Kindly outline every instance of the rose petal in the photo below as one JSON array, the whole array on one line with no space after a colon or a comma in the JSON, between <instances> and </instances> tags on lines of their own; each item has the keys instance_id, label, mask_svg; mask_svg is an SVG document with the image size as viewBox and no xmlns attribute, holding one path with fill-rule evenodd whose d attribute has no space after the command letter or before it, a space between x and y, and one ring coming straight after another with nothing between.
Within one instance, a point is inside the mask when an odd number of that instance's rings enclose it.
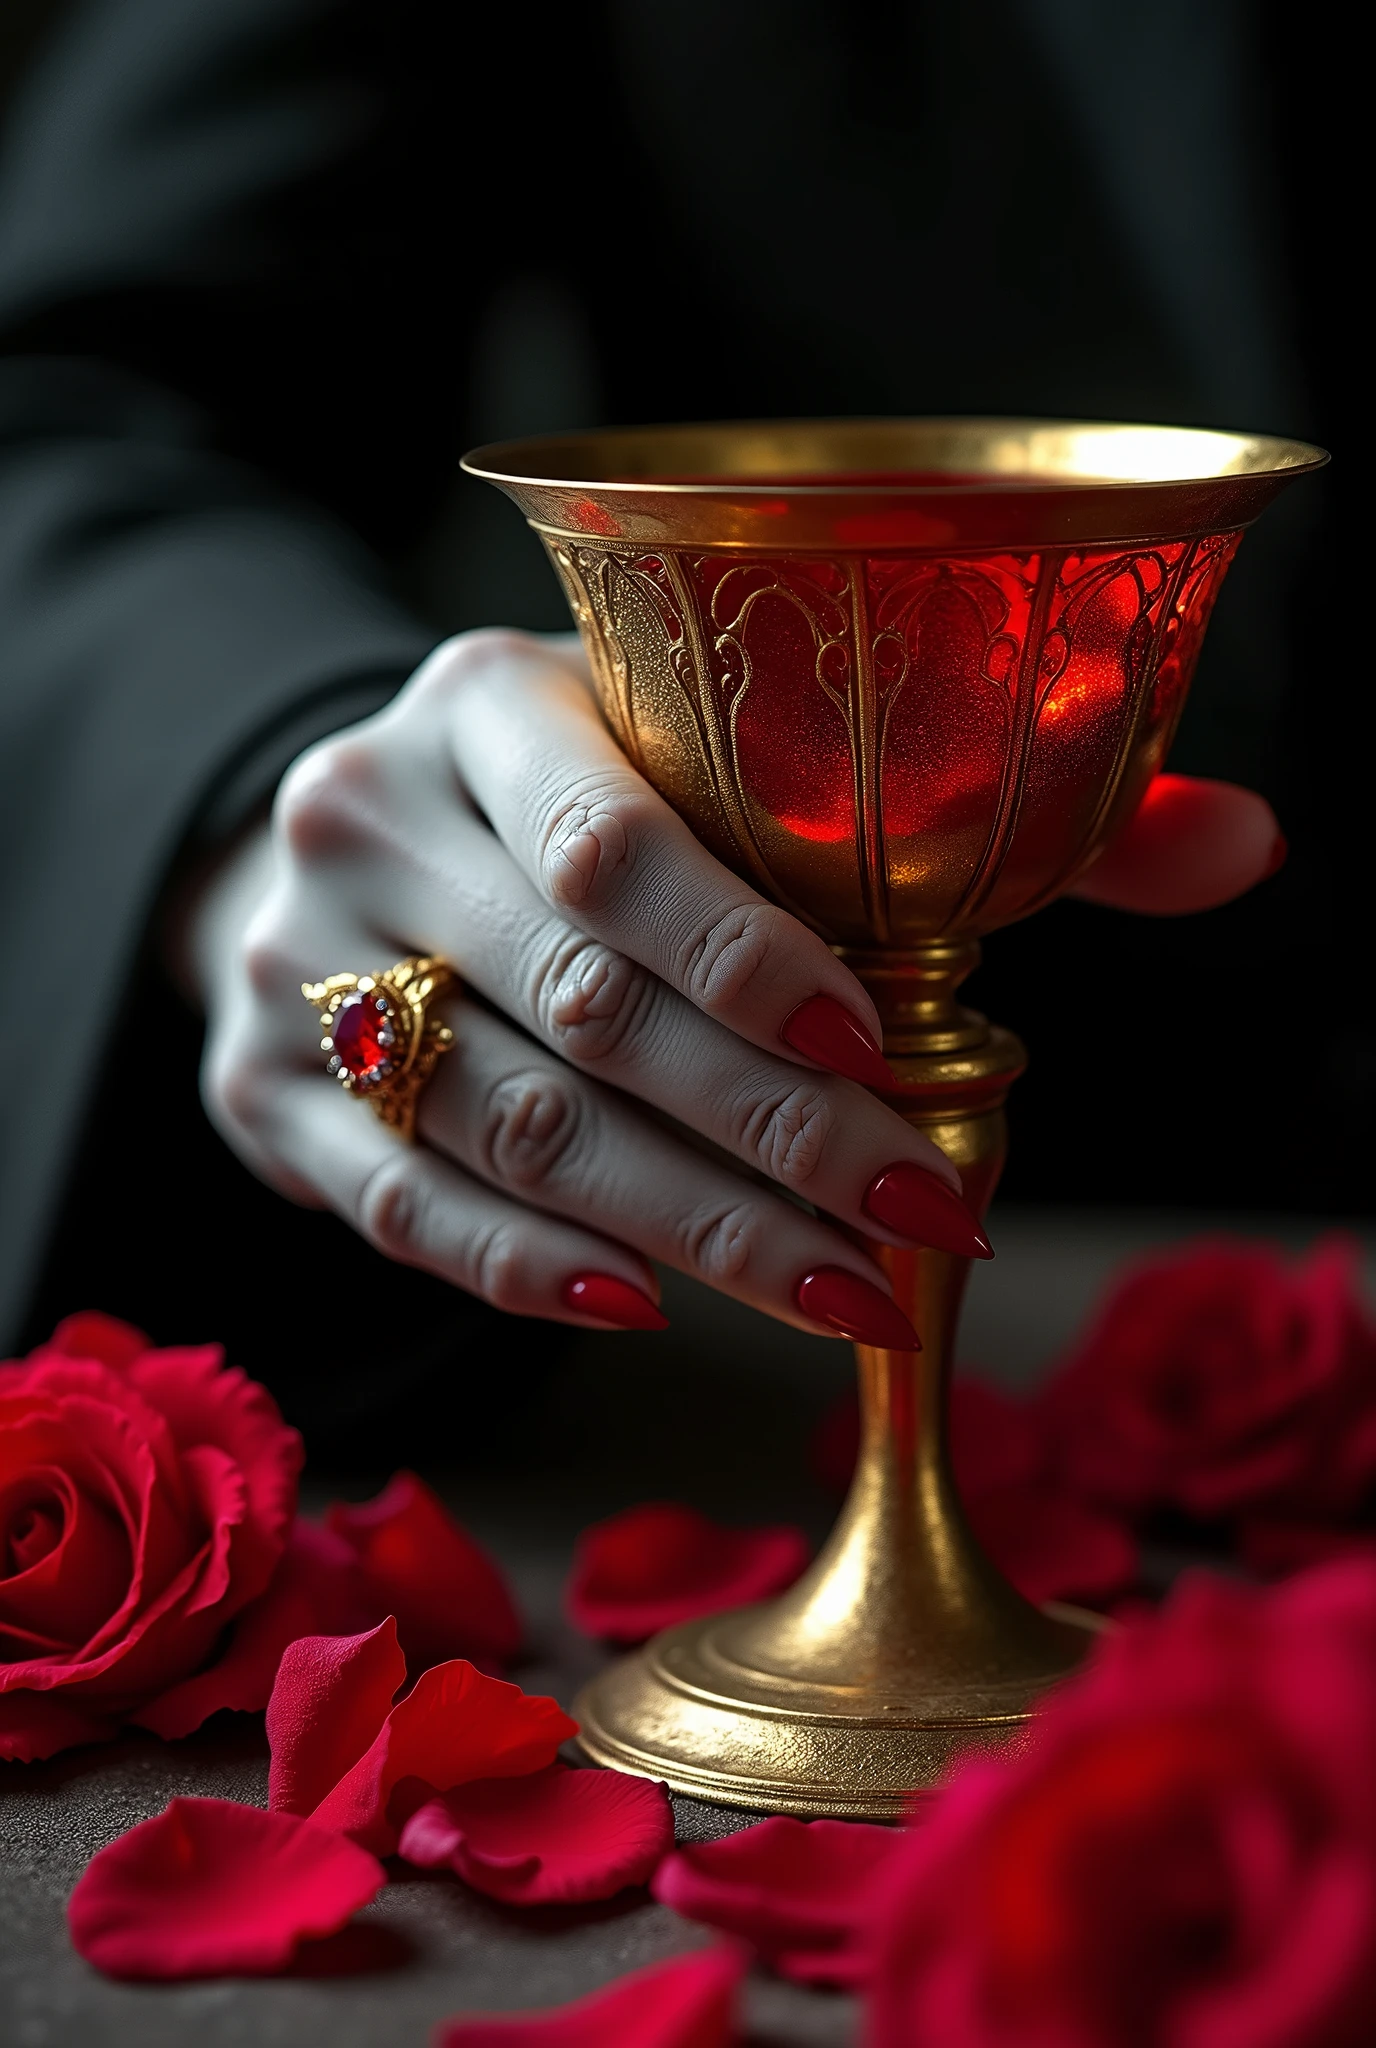
<instances>
[{"instance_id":1,"label":"rose petal","mask_svg":"<svg viewBox=\"0 0 1376 2048\"><path fill-rule=\"evenodd\" d=\"M1280 1577L1318 1564L1346 1557L1376 1557L1376 1529L1327 1526L1288 1520L1249 1517L1242 1520L1236 1531L1237 1554L1246 1569L1264 1578Z\"/></svg>"},{"instance_id":2,"label":"rose petal","mask_svg":"<svg viewBox=\"0 0 1376 2048\"><path fill-rule=\"evenodd\" d=\"M673 1812L663 1785L612 1771L573 1769L559 1762L523 1777L477 1781L451 1790L414 1813L401 1832L399 1854L421 1868L449 1867L476 1890L510 1903L570 1902L607 1898L626 1886L645 1883L674 1844Z\"/></svg>"},{"instance_id":3,"label":"rose petal","mask_svg":"<svg viewBox=\"0 0 1376 2048\"><path fill-rule=\"evenodd\" d=\"M399 1828L430 1795L477 1779L518 1776L544 1769L553 1762L560 1744L577 1733L577 1726L550 1698L526 1695L516 1686L488 1677L463 1660L431 1667L387 1716L370 1748L313 1811L315 1821L347 1833L381 1856L396 1850ZM282 1660L284 1673L294 1651Z\"/></svg>"},{"instance_id":4,"label":"rose petal","mask_svg":"<svg viewBox=\"0 0 1376 2048\"><path fill-rule=\"evenodd\" d=\"M231 1551L234 1598L227 1615L263 1591L282 1552L296 1509L304 1446L299 1433L287 1425L267 1389L236 1368L224 1368L221 1345L149 1349L129 1369L129 1381L165 1419L180 1451L203 1445L220 1451L240 1469L247 1496L246 1511L233 1533Z\"/></svg>"},{"instance_id":5,"label":"rose petal","mask_svg":"<svg viewBox=\"0 0 1376 2048\"><path fill-rule=\"evenodd\" d=\"M375 1500L355 1506L336 1503L327 1510L327 1526L355 1549L366 1585L382 1613L394 1613L409 1671L459 1656L502 1663L514 1656L521 1644L521 1623L500 1571L417 1475L400 1470Z\"/></svg>"},{"instance_id":6,"label":"rose petal","mask_svg":"<svg viewBox=\"0 0 1376 2048\"><path fill-rule=\"evenodd\" d=\"M977 1497L968 1503L969 1521L984 1550L1025 1597L1035 1603L1056 1599L1109 1599L1134 1585L1139 1568L1139 1545L1123 1521L1115 1515L1044 1484L1018 1484Z\"/></svg>"},{"instance_id":7,"label":"rose petal","mask_svg":"<svg viewBox=\"0 0 1376 2048\"><path fill-rule=\"evenodd\" d=\"M297 1818L216 1798L175 1798L162 1814L135 1827L94 1856L69 1899L68 1920L74 1945L86 1960L113 1977L173 1979L223 1974L266 1974L283 1968L301 1940L333 1933L374 1896L386 1876L378 1861L349 1841Z\"/></svg>"},{"instance_id":8,"label":"rose petal","mask_svg":"<svg viewBox=\"0 0 1376 2048\"><path fill-rule=\"evenodd\" d=\"M206 1670L168 1689L128 1718L166 1739L177 1739L194 1731L213 1713L226 1709L256 1713L267 1706L284 1651L302 1637L352 1635L362 1626L356 1562L348 1548L321 1528L298 1520L269 1588L239 1616L223 1654Z\"/></svg>"},{"instance_id":9,"label":"rose petal","mask_svg":"<svg viewBox=\"0 0 1376 2048\"><path fill-rule=\"evenodd\" d=\"M210 1445L193 1445L182 1452L181 1463L201 1519L211 1536L196 1588L184 1606L188 1614L224 1604L232 1582L232 1555L235 1535L248 1519L248 1492L241 1469L227 1454Z\"/></svg>"},{"instance_id":10,"label":"rose petal","mask_svg":"<svg viewBox=\"0 0 1376 2048\"><path fill-rule=\"evenodd\" d=\"M60 1465L77 1489L121 1525L131 1554L122 1596L76 1657L44 1655L0 1664L0 1688L60 1686L104 1712L117 1712L204 1660L222 1624L212 1614L188 1623L180 1605L194 1585L205 1553L204 1535L165 1421L126 1381L104 1366L51 1353L38 1366L30 1362L0 1390L0 1478L45 1465Z\"/></svg>"},{"instance_id":11,"label":"rose petal","mask_svg":"<svg viewBox=\"0 0 1376 2048\"><path fill-rule=\"evenodd\" d=\"M809 1547L802 1531L789 1525L737 1530L723 1527L688 1507L671 1503L652 1503L629 1509L582 1532L565 1598L570 1619L587 1633L618 1642L638 1642L664 1627L768 1597L793 1583L808 1563Z\"/></svg>"},{"instance_id":12,"label":"rose petal","mask_svg":"<svg viewBox=\"0 0 1376 2048\"><path fill-rule=\"evenodd\" d=\"M308 1636L291 1643L282 1654L267 1708L266 1727L271 1753L269 1800L273 1810L310 1815L369 1750L388 1716L394 1695L406 1679L405 1662L397 1642L395 1621L390 1617L372 1631L351 1637Z\"/></svg>"},{"instance_id":13,"label":"rose petal","mask_svg":"<svg viewBox=\"0 0 1376 2048\"><path fill-rule=\"evenodd\" d=\"M736 1992L748 1962L746 1952L721 1944L629 1974L589 1997L542 2012L483 2015L451 2022L438 2033L434 2048L728 2048L738 2037L735 2021Z\"/></svg>"},{"instance_id":14,"label":"rose petal","mask_svg":"<svg viewBox=\"0 0 1376 2048\"><path fill-rule=\"evenodd\" d=\"M53 1350L73 1358L93 1359L117 1371L125 1369L150 1348L150 1339L133 1325L98 1311L83 1311L64 1318L40 1351Z\"/></svg>"},{"instance_id":15,"label":"rose petal","mask_svg":"<svg viewBox=\"0 0 1376 2048\"><path fill-rule=\"evenodd\" d=\"M5 1482L0 1478L0 1656L11 1660L30 1653L20 1646L26 1634L53 1646L49 1654L78 1654L123 1599L131 1574L130 1548L124 1524L63 1465L34 1463Z\"/></svg>"},{"instance_id":16,"label":"rose petal","mask_svg":"<svg viewBox=\"0 0 1376 2048\"><path fill-rule=\"evenodd\" d=\"M57 1693L19 1689L0 1692L0 1760L30 1762L45 1759L71 1746L111 1739L118 1724L111 1719L70 1706Z\"/></svg>"},{"instance_id":17,"label":"rose petal","mask_svg":"<svg viewBox=\"0 0 1376 2048\"><path fill-rule=\"evenodd\" d=\"M856 1987L865 1980L875 1897L905 1839L894 1829L865 1823L825 1820L807 1822L781 1816L716 1840L683 1846L662 1863L651 1885L654 1896L680 1913L748 1941L780 1974L802 1983Z\"/></svg>"}]
</instances>

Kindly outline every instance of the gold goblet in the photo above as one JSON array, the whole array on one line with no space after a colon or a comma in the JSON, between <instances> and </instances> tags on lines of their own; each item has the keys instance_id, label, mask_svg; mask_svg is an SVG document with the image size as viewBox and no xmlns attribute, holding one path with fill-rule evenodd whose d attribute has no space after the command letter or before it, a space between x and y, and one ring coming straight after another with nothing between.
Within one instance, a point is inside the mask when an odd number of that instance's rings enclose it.
<instances>
[{"instance_id":1,"label":"gold goblet","mask_svg":"<svg viewBox=\"0 0 1376 2048\"><path fill-rule=\"evenodd\" d=\"M876 1000L898 1088L884 1099L949 1153L977 1210L991 1198L1005 1155L1004 1097L1026 1061L1019 1041L955 1000L985 932L1025 916L1068 886L1132 812L1167 753L1211 608L1241 533L1286 482L1327 459L1296 441L1155 427L1011 420L928 420L733 424L616 431L486 447L464 465L511 495L544 541L570 601L611 727L631 760L725 863L827 936ZM944 1412L966 1261L939 1252L877 1250L924 1344L920 1355L857 1347L862 1420L856 1477L832 1535L809 1572L782 1598L666 1631L588 1686L575 1708L592 1757L719 1804L800 1813L892 1818L964 1748L1017 1740L1043 1690L1081 1659L1094 1617L1026 1602L985 1558L964 1520L948 1462Z\"/></svg>"}]
</instances>

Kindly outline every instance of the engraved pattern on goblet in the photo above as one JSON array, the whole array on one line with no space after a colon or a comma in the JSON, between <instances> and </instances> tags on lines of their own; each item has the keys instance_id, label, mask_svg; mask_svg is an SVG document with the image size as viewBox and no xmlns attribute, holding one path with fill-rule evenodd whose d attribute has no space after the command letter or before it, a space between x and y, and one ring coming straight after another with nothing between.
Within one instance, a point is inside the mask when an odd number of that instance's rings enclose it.
<instances>
[{"instance_id":1,"label":"engraved pattern on goblet","mask_svg":"<svg viewBox=\"0 0 1376 2048\"><path fill-rule=\"evenodd\" d=\"M1136 803L1168 749L1214 599L1240 536L1228 534L1110 549L964 555L788 555L660 548L549 536L546 542L587 645L606 713L629 756L729 865L837 943L901 945L981 933L1024 916L1067 886Z\"/></svg>"}]
</instances>

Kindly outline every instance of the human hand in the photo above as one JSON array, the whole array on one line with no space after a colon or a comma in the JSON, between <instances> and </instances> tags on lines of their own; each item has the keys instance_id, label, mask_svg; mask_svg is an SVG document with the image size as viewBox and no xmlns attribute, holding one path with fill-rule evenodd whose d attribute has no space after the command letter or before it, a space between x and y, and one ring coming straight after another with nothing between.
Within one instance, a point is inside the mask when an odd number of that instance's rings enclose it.
<instances>
[{"instance_id":1,"label":"human hand","mask_svg":"<svg viewBox=\"0 0 1376 2048\"><path fill-rule=\"evenodd\" d=\"M946 1157L859 1083L883 1080L876 1013L864 990L821 939L723 868L628 764L599 720L577 642L490 631L442 645L385 711L309 750L283 780L271 831L247 845L202 897L190 935L209 1021L203 1088L212 1119L247 1164L291 1199L334 1208L376 1247L515 1312L604 1326L659 1326L655 1258L795 1325L900 1347L914 1341L883 1274L855 1237L987 1253ZM317 1026L300 987L338 970L375 971L412 953L447 957L466 986L441 1006L457 1040L422 1094L416 1146L409 1146L322 1075ZM1142 857L1118 886L1142 893Z\"/></svg>"}]
</instances>

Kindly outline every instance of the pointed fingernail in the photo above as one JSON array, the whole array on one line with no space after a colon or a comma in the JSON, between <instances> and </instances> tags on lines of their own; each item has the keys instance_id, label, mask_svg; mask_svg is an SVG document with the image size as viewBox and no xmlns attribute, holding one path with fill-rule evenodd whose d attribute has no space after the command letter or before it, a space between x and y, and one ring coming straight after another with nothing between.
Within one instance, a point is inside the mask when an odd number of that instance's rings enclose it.
<instances>
[{"instance_id":1,"label":"pointed fingernail","mask_svg":"<svg viewBox=\"0 0 1376 2048\"><path fill-rule=\"evenodd\" d=\"M932 1172L911 1161L900 1161L883 1169L869 1185L861 1206L875 1221L921 1245L963 1257L993 1258L992 1246L964 1201Z\"/></svg>"},{"instance_id":2,"label":"pointed fingernail","mask_svg":"<svg viewBox=\"0 0 1376 2048\"><path fill-rule=\"evenodd\" d=\"M818 1064L872 1088L891 1089L899 1085L873 1037L837 999L825 994L816 994L794 1009L781 1027L780 1036L789 1047Z\"/></svg>"},{"instance_id":3,"label":"pointed fingernail","mask_svg":"<svg viewBox=\"0 0 1376 2048\"><path fill-rule=\"evenodd\" d=\"M668 1319L647 1295L619 1277L594 1271L572 1275L562 1286L561 1299L565 1307L579 1314L624 1329L660 1330L668 1327Z\"/></svg>"},{"instance_id":4,"label":"pointed fingernail","mask_svg":"<svg viewBox=\"0 0 1376 2048\"><path fill-rule=\"evenodd\" d=\"M1288 856L1288 841L1283 833L1277 832L1263 879L1268 879L1283 866Z\"/></svg>"},{"instance_id":5,"label":"pointed fingernail","mask_svg":"<svg viewBox=\"0 0 1376 2048\"><path fill-rule=\"evenodd\" d=\"M823 1266L806 1274L797 1286L795 1297L798 1306L808 1318L853 1340L879 1349L913 1351L923 1348L911 1324L897 1304L873 1284L844 1268Z\"/></svg>"}]
</instances>

